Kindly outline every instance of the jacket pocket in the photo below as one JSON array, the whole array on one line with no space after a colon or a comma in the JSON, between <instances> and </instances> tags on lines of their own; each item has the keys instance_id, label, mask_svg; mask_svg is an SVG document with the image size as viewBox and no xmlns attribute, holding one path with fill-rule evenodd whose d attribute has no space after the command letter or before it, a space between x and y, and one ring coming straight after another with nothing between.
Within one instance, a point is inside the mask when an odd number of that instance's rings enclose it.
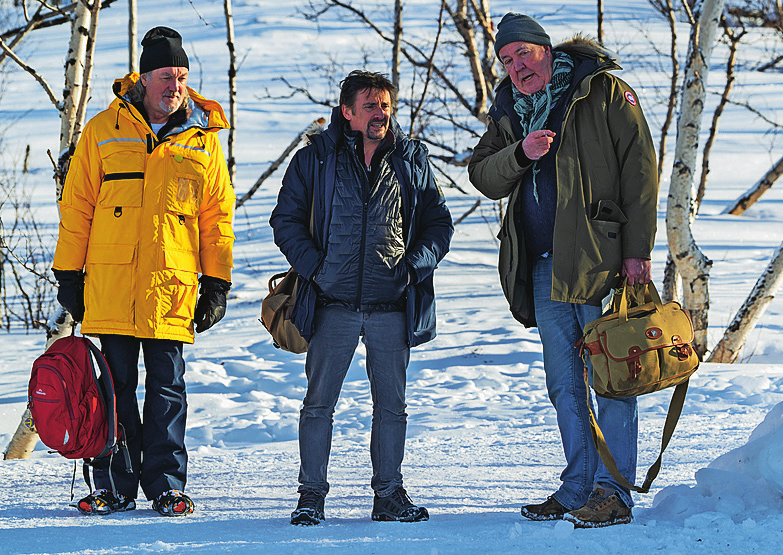
<instances>
[{"instance_id":1,"label":"jacket pocket","mask_svg":"<svg viewBox=\"0 0 783 555\"><path fill-rule=\"evenodd\" d=\"M195 259L199 258L200 242L200 237L198 223L198 217L190 214L185 214L174 212L166 211L161 224L162 227L161 238L164 251L182 251L183 255ZM168 266L165 267L170 267L179 268L179 266Z\"/></svg>"},{"instance_id":2,"label":"jacket pocket","mask_svg":"<svg viewBox=\"0 0 783 555\"><path fill-rule=\"evenodd\" d=\"M169 159L167 166L170 170L167 180L166 189L166 210L174 213L192 216L198 216L202 199L208 160L201 159L208 156L196 150L191 150L177 145L173 145L168 148L167 152Z\"/></svg>"},{"instance_id":3,"label":"jacket pocket","mask_svg":"<svg viewBox=\"0 0 783 555\"><path fill-rule=\"evenodd\" d=\"M217 225L219 232L219 236L216 247L218 264L219 264L233 268L233 244L235 239L232 226L230 223L224 222L219 222Z\"/></svg>"},{"instance_id":4,"label":"jacket pocket","mask_svg":"<svg viewBox=\"0 0 783 555\"><path fill-rule=\"evenodd\" d=\"M163 253L164 257L164 267L168 270L179 270L196 274L201 272L198 251L194 252L175 249L164 249Z\"/></svg>"},{"instance_id":5,"label":"jacket pocket","mask_svg":"<svg viewBox=\"0 0 783 555\"><path fill-rule=\"evenodd\" d=\"M166 280L162 288L162 301L167 307L164 313L164 317L171 324L190 326L193 320L198 291L198 275L194 272L179 270L175 270L169 274L170 278Z\"/></svg>"},{"instance_id":6,"label":"jacket pocket","mask_svg":"<svg viewBox=\"0 0 783 555\"><path fill-rule=\"evenodd\" d=\"M605 199L592 204L590 216L592 220L611 222L615 222L619 224L626 224L629 220L615 202Z\"/></svg>"},{"instance_id":7,"label":"jacket pocket","mask_svg":"<svg viewBox=\"0 0 783 555\"><path fill-rule=\"evenodd\" d=\"M137 151L118 150L108 155L104 163L104 173L94 215L91 241L97 241L102 244L121 244L139 235L139 220L144 194L144 160Z\"/></svg>"},{"instance_id":8,"label":"jacket pocket","mask_svg":"<svg viewBox=\"0 0 783 555\"><path fill-rule=\"evenodd\" d=\"M91 244L88 249L86 262L85 293L86 321L93 322L108 321L126 323L133 323L133 316L136 282L133 265L136 249L135 245L110 244L100 245Z\"/></svg>"}]
</instances>

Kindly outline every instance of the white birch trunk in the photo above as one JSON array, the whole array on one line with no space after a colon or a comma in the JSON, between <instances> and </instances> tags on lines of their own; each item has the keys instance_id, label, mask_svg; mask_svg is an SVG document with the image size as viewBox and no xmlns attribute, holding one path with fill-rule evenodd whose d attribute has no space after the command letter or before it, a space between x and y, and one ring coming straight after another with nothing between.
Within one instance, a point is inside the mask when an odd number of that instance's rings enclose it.
<instances>
[{"instance_id":1,"label":"white birch trunk","mask_svg":"<svg viewBox=\"0 0 783 555\"><path fill-rule=\"evenodd\" d=\"M61 108L60 156L55 177L57 199L61 198L68 158L67 153L72 152L77 142L86 117L86 105L89 98L89 87L97 26L97 19L101 6L99 0L90 5L84 0L79 0L76 5L71 30L71 38L65 64L65 83ZM30 413L27 409L4 455L5 459L28 458L32 452L38 439ZM61 308L53 314L47 327L47 337L46 350L56 339L73 333L73 322L70 314Z\"/></svg>"},{"instance_id":2,"label":"white birch trunk","mask_svg":"<svg viewBox=\"0 0 783 555\"><path fill-rule=\"evenodd\" d=\"M65 64L65 81L62 106L59 156L59 165L56 177L56 198L61 199L65 170L62 166L65 156L75 148L74 133L77 126L77 113L79 104L86 87L83 81L88 38L92 15L87 4L84 0L80 0L76 3L74 18L72 24L71 38Z\"/></svg>"},{"instance_id":3,"label":"white birch trunk","mask_svg":"<svg viewBox=\"0 0 783 555\"><path fill-rule=\"evenodd\" d=\"M487 122L488 102L488 98L487 85L481 58L475 38L474 30L468 18L467 3L468 0L458 0L457 5L457 9L451 14L458 32L462 38L467 50L466 55L469 61L476 95L476 99L473 113L481 122Z\"/></svg>"},{"instance_id":4,"label":"white birch trunk","mask_svg":"<svg viewBox=\"0 0 783 555\"><path fill-rule=\"evenodd\" d=\"M236 79L237 70L235 48L235 40L231 0L224 0L224 9L226 21L227 37L227 43L229 54L229 68L228 72L229 84L229 121L228 156L227 165L232 186L234 185L236 174L236 164L234 154L234 143L236 124L236 116L237 112L236 103L237 90Z\"/></svg>"},{"instance_id":5,"label":"white birch trunk","mask_svg":"<svg viewBox=\"0 0 783 555\"><path fill-rule=\"evenodd\" d=\"M748 335L764 312L783 282L783 243L781 243L765 271L759 278L752 291L726 330L722 338L711 353L708 362L727 363L732 363L736 361L740 351L744 345Z\"/></svg>"},{"instance_id":6,"label":"white birch trunk","mask_svg":"<svg viewBox=\"0 0 783 555\"><path fill-rule=\"evenodd\" d=\"M670 253L682 278L683 286L683 306L690 314L694 326L696 351L703 357L707 349L707 331L709 307L709 273L712 262L706 257L695 242L691 227L694 214L694 176L701 123L706 93L706 85L717 26L723 9L724 0L704 0L700 5L700 14L691 36L681 104L682 109L678 122L676 149L667 206L667 234Z\"/></svg>"},{"instance_id":7,"label":"white birch trunk","mask_svg":"<svg viewBox=\"0 0 783 555\"><path fill-rule=\"evenodd\" d=\"M128 68L129 72L138 72L139 62L138 43L137 36L138 32L137 25L137 7L136 0L128 0L129 6L128 32L129 36L128 48L129 56L129 63Z\"/></svg>"},{"instance_id":8,"label":"white birch trunk","mask_svg":"<svg viewBox=\"0 0 783 555\"><path fill-rule=\"evenodd\" d=\"M395 0L394 13L394 34L392 50L391 75L391 80L394 86L399 90L400 53L403 27L403 7L402 0ZM395 100L393 107L393 115L397 118L398 104Z\"/></svg>"}]
</instances>

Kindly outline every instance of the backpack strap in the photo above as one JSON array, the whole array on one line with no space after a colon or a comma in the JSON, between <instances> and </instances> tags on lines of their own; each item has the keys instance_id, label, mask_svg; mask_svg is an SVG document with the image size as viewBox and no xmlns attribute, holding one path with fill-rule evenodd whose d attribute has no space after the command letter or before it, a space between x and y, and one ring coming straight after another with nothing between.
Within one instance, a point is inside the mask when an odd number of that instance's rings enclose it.
<instances>
[{"instance_id":1,"label":"backpack strap","mask_svg":"<svg viewBox=\"0 0 783 555\"><path fill-rule=\"evenodd\" d=\"M688 387L689 381L677 385L672 396L664 426L661 448L658 458L649 469L642 487L632 485L620 473L595 417L592 406L587 364L584 371L584 377L587 393L587 405L590 416L591 430L596 448L602 461L611 474L620 485L630 490L640 493L648 493L652 483L658 475L661 467L663 454L676 428L684 403Z\"/></svg>"}]
</instances>

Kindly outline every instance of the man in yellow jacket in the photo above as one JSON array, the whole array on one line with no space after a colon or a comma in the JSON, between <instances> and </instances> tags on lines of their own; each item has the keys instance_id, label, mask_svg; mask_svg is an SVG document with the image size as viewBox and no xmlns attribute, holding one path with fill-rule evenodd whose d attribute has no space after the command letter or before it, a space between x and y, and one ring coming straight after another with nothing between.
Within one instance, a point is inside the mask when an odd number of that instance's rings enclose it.
<instances>
[{"instance_id":1,"label":"man in yellow jacket","mask_svg":"<svg viewBox=\"0 0 783 555\"><path fill-rule=\"evenodd\" d=\"M228 126L219 103L205 99L187 87L188 59L176 30L156 26L143 37L140 70L114 82L115 97L109 108L92 118L85 127L70 164L60 203L61 217L53 270L59 284L58 300L82 326L82 333L98 336L114 380L118 416L130 456L130 469L120 455L94 464L95 491L77 503L80 513L94 515L134 509L139 484L156 511L169 517L193 513L194 503L185 493L187 454L184 443L187 409L184 376L183 342L193 343L195 332L206 331L224 316L231 276L233 238L232 221L235 198L217 133ZM142 423L136 398L139 350L143 349L146 378Z\"/></svg>"}]
</instances>

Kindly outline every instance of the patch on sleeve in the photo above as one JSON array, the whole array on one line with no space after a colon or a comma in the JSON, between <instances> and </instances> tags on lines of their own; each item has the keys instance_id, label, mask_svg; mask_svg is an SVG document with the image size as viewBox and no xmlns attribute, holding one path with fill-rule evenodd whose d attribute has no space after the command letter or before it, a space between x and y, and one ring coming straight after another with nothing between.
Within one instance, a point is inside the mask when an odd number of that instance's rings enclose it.
<instances>
[{"instance_id":1,"label":"patch on sleeve","mask_svg":"<svg viewBox=\"0 0 783 555\"><path fill-rule=\"evenodd\" d=\"M631 91L626 91L624 95L627 102L633 106L637 106L637 101L634 95Z\"/></svg>"}]
</instances>

